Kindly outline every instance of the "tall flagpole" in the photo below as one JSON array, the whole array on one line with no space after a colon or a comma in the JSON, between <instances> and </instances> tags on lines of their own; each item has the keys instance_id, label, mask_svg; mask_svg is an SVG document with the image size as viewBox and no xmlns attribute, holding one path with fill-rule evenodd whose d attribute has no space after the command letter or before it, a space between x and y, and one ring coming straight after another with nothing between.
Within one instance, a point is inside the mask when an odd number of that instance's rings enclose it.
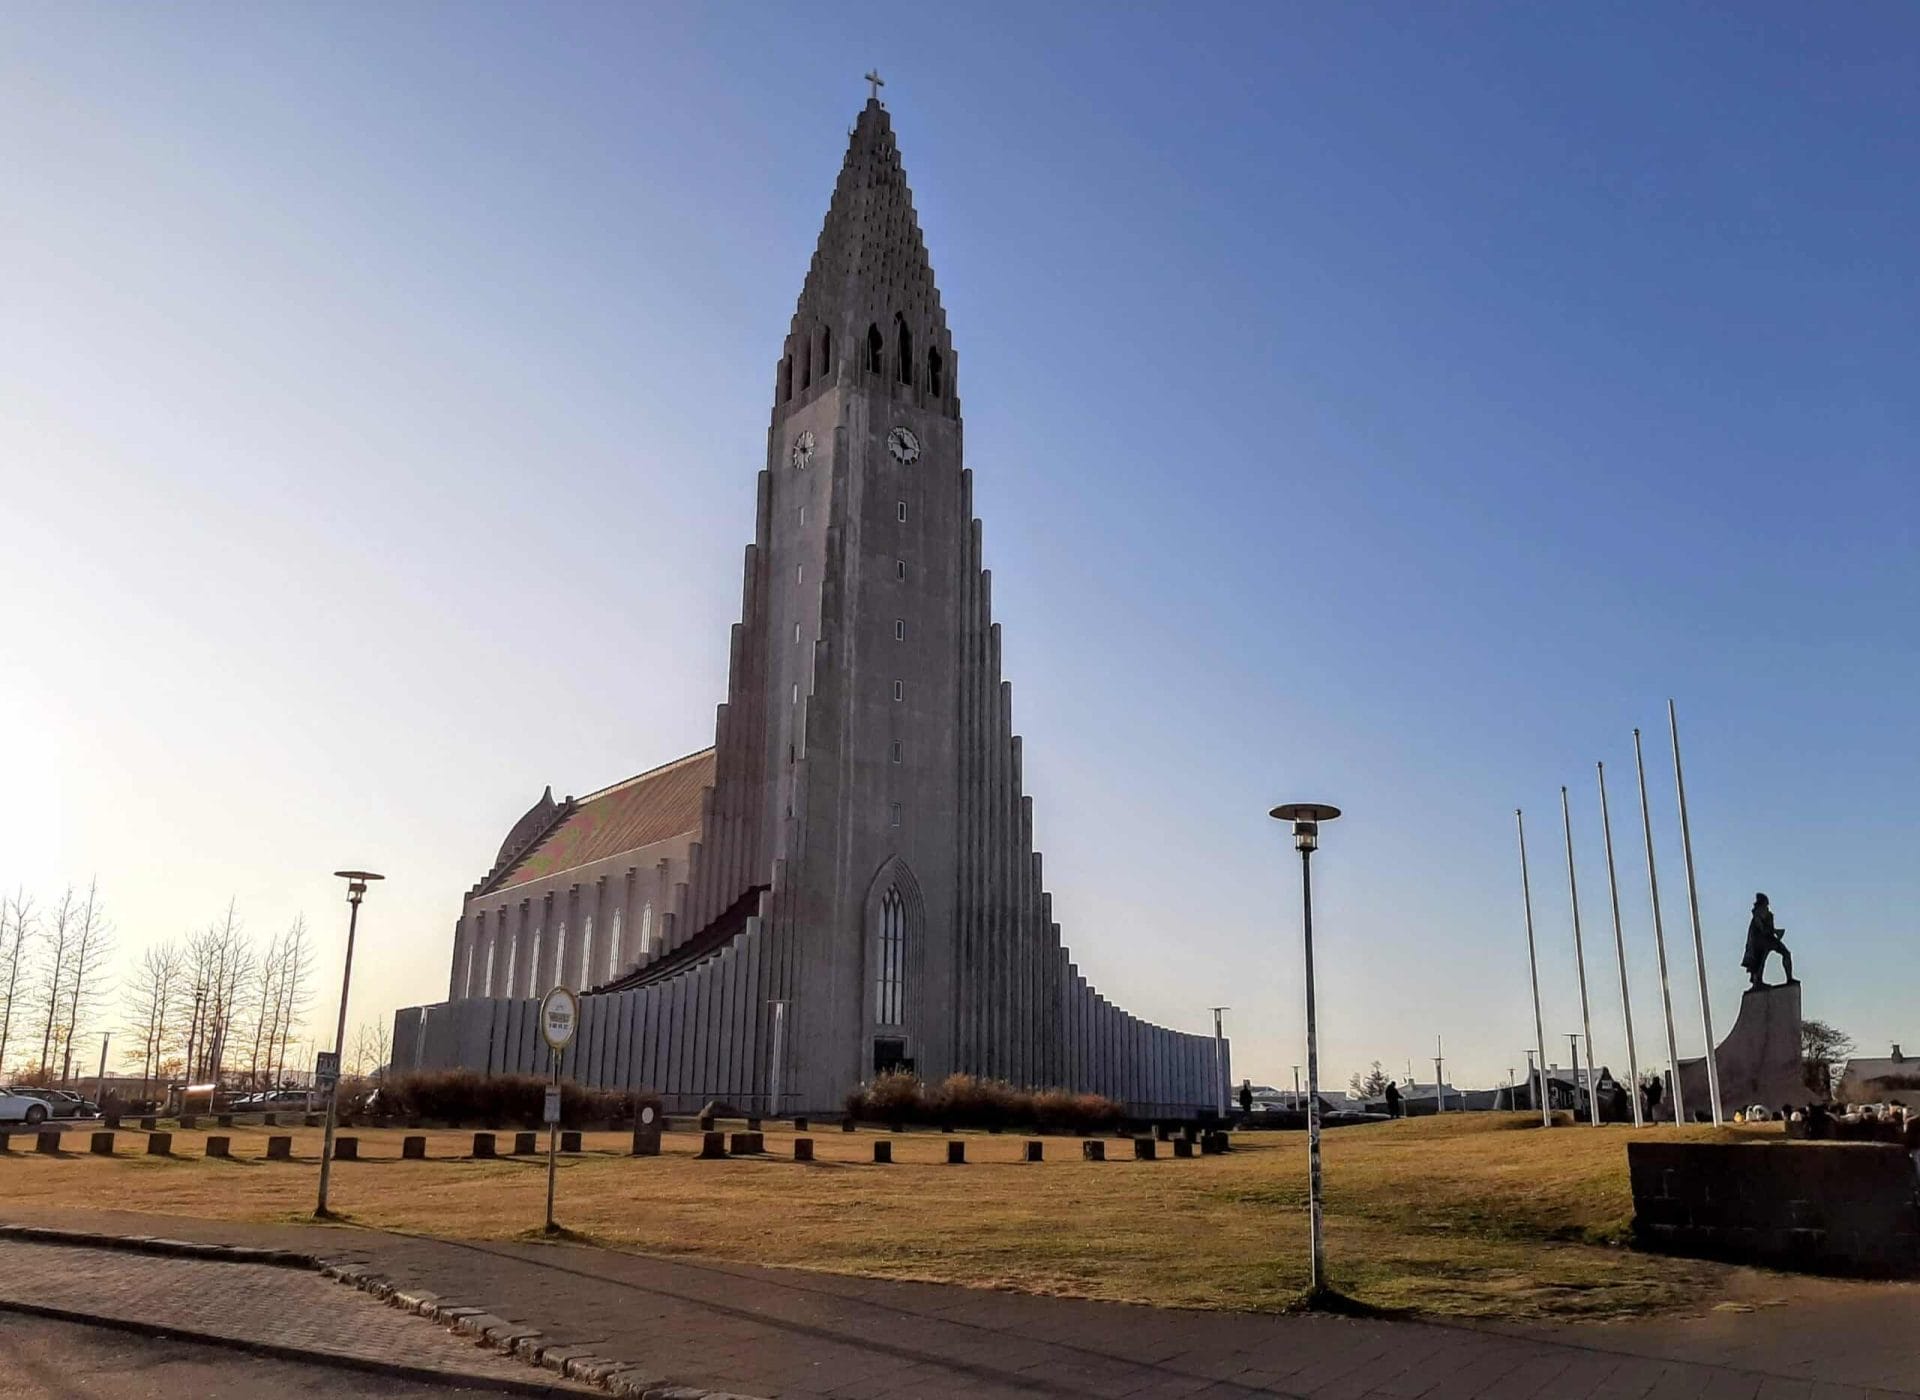
<instances>
[{"instance_id":1,"label":"tall flagpole","mask_svg":"<svg viewBox=\"0 0 1920 1400\"><path fill-rule=\"evenodd\" d=\"M1677 728L1677 716L1674 701L1669 699L1670 733L1694 946L1705 1048L1705 1059L1713 1123L1718 1127L1724 1122L1717 1066L1716 1041L1712 1024L1700 915Z\"/></svg>"},{"instance_id":2,"label":"tall flagpole","mask_svg":"<svg viewBox=\"0 0 1920 1400\"><path fill-rule=\"evenodd\" d=\"M1588 992L1574 861L1567 788L1563 785L1560 789L1572 920L1584 1034L1587 1054L1587 1073L1586 1080L1591 1126L1601 1126L1595 1089L1595 1065Z\"/></svg>"},{"instance_id":3,"label":"tall flagpole","mask_svg":"<svg viewBox=\"0 0 1920 1400\"><path fill-rule=\"evenodd\" d=\"M1651 831L1640 730L1636 727L1633 734L1650 894L1658 960L1671 1079L1672 1110L1676 1125L1686 1122L1683 1093L1680 1078L1664 933Z\"/></svg>"},{"instance_id":4,"label":"tall flagpole","mask_svg":"<svg viewBox=\"0 0 1920 1400\"><path fill-rule=\"evenodd\" d=\"M1515 810L1523 885L1523 899L1528 945L1536 1035L1540 1070L1538 1085L1539 1102L1544 1126L1552 1127L1551 1111L1546 1090L1546 1059L1543 1024L1541 1013L1534 929L1531 910L1530 885L1524 831L1523 815L1520 809Z\"/></svg>"},{"instance_id":5,"label":"tall flagpole","mask_svg":"<svg viewBox=\"0 0 1920 1400\"><path fill-rule=\"evenodd\" d=\"M1600 799L1613 925L1615 935L1622 1008L1625 1026L1630 1077L1629 1087L1635 1128L1644 1126L1636 1046L1628 984L1628 979L1608 803L1604 777L1604 764L1597 762L1596 767Z\"/></svg>"}]
</instances>

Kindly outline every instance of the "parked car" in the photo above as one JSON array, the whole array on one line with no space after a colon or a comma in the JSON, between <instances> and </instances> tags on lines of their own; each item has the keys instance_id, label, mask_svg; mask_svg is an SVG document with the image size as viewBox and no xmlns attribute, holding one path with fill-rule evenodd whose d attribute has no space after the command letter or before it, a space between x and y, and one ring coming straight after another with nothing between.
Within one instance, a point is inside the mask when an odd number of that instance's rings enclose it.
<instances>
[{"instance_id":1,"label":"parked car","mask_svg":"<svg viewBox=\"0 0 1920 1400\"><path fill-rule=\"evenodd\" d=\"M73 1092L59 1089L50 1089L40 1092L51 1108L53 1117L62 1119L100 1116L98 1105Z\"/></svg>"},{"instance_id":2,"label":"parked car","mask_svg":"<svg viewBox=\"0 0 1920 1400\"><path fill-rule=\"evenodd\" d=\"M37 1126L53 1114L51 1107L37 1092L0 1087L0 1121L23 1121L30 1126Z\"/></svg>"}]
</instances>

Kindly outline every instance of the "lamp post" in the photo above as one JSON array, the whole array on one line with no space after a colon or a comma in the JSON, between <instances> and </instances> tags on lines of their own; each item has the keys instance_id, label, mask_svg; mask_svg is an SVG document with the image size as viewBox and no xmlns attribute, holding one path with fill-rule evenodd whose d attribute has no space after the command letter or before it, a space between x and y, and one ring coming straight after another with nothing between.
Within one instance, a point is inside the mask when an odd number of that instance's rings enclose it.
<instances>
[{"instance_id":1,"label":"lamp post","mask_svg":"<svg viewBox=\"0 0 1920 1400\"><path fill-rule=\"evenodd\" d=\"M335 875L348 881L348 898L350 905L350 919L333 1057L336 1076L343 1047L358 910L369 883L383 879L383 875L361 871L338 871ZM315 1219L323 1219L329 1217L328 1192L337 1113L337 1078L334 1084L327 1086L324 1131Z\"/></svg>"},{"instance_id":2,"label":"lamp post","mask_svg":"<svg viewBox=\"0 0 1920 1400\"><path fill-rule=\"evenodd\" d=\"M1543 1126L1550 1128L1552 1124L1551 1111L1547 1101L1545 1081L1546 1051L1539 992L1535 935L1531 910L1529 871L1522 810L1515 809L1518 837L1533 1006L1536 1026L1536 1043L1540 1067L1540 1104Z\"/></svg>"},{"instance_id":3,"label":"lamp post","mask_svg":"<svg viewBox=\"0 0 1920 1400\"><path fill-rule=\"evenodd\" d=\"M1292 1067L1293 1073L1293 1095L1292 1106L1295 1112L1299 1112L1302 1106L1300 1088L1300 1067L1296 1065Z\"/></svg>"},{"instance_id":4,"label":"lamp post","mask_svg":"<svg viewBox=\"0 0 1920 1400\"><path fill-rule=\"evenodd\" d=\"M1302 859L1303 938L1305 973L1305 1015L1307 1044L1310 1261L1310 1301L1326 1294L1321 1187L1322 1178L1318 1086L1317 1024L1313 951L1311 891L1311 857L1317 846L1319 823L1339 817L1339 808L1319 803L1288 803L1270 810L1271 818L1293 823L1294 843Z\"/></svg>"}]
</instances>

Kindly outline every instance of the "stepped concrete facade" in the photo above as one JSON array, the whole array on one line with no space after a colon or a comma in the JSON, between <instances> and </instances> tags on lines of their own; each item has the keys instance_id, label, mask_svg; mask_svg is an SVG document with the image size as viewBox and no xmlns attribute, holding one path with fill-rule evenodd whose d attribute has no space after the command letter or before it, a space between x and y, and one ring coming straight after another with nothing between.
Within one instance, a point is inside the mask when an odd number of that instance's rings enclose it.
<instances>
[{"instance_id":1,"label":"stepped concrete facade","mask_svg":"<svg viewBox=\"0 0 1920 1400\"><path fill-rule=\"evenodd\" d=\"M676 1106L716 1096L778 1112L827 1112L875 1072L906 1067L932 1080L954 1071L1112 1096L1141 1116L1184 1116L1217 1107L1232 1076L1225 1042L1143 1022L1104 998L1065 948L1044 880L1011 707L962 440L957 360L886 109L871 99L859 115L776 370L767 455L714 746L579 799L544 796L512 827L486 875L467 892L455 933L447 1002L397 1013L394 1066L545 1071L533 1006L556 983L587 991L569 1075L593 1086L654 1089Z\"/></svg>"}]
</instances>

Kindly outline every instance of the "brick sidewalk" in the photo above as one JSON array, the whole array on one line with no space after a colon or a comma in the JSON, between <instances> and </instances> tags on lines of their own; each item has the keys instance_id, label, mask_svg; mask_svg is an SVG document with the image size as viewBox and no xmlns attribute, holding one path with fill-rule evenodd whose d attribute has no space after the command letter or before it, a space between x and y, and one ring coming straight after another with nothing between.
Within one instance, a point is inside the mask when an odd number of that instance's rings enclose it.
<instances>
[{"instance_id":1,"label":"brick sidewalk","mask_svg":"<svg viewBox=\"0 0 1920 1400\"><path fill-rule=\"evenodd\" d=\"M302 1249L365 1263L401 1285L452 1297L538 1329L556 1342L585 1346L690 1384L775 1396L882 1397L1274 1396L1337 1400L1686 1400L1690 1397L1841 1400L1920 1395L1920 1288L1808 1283L1757 1274L1761 1285L1788 1298L1787 1307L1680 1320L1578 1327L1486 1329L1408 1322L1177 1311L652 1257L572 1246L451 1242L357 1230L233 1224L105 1212L30 1212L0 1212L33 1223Z\"/></svg>"}]
</instances>

